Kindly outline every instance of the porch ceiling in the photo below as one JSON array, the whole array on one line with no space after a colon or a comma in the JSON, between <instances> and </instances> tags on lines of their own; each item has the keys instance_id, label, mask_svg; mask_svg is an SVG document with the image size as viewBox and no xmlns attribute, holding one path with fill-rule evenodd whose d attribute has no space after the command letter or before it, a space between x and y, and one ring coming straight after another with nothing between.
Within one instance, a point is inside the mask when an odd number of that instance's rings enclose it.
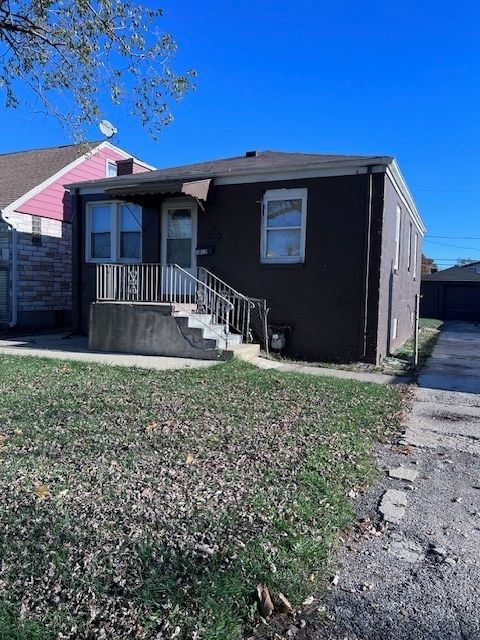
<instances>
[{"instance_id":1,"label":"porch ceiling","mask_svg":"<svg viewBox=\"0 0 480 640\"><path fill-rule=\"evenodd\" d=\"M131 183L123 184L106 189L105 193L113 197L126 198L134 196L138 196L162 194L182 194L191 196L201 200L206 200L211 182L211 178L191 181L171 181L141 182L135 183L132 175L133 179Z\"/></svg>"}]
</instances>

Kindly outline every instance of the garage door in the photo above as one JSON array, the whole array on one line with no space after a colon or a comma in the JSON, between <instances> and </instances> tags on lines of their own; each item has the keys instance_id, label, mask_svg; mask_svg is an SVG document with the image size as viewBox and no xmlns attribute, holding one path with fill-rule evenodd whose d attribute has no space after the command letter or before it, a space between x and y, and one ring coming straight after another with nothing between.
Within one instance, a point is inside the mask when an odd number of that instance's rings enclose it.
<instances>
[{"instance_id":1,"label":"garage door","mask_svg":"<svg viewBox=\"0 0 480 640\"><path fill-rule=\"evenodd\" d=\"M465 320L480 321L480 284L465 284L445 284L444 289L444 309L445 319L452 320Z\"/></svg>"}]
</instances>

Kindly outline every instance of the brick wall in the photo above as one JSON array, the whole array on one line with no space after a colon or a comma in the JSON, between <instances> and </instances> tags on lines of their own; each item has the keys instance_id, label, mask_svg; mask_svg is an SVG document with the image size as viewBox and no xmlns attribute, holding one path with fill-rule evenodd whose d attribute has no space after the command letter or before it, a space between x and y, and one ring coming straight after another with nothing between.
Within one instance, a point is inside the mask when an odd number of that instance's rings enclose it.
<instances>
[{"instance_id":1,"label":"brick wall","mask_svg":"<svg viewBox=\"0 0 480 640\"><path fill-rule=\"evenodd\" d=\"M422 236L388 176L385 176L385 185L381 267L380 280L380 295L377 351L383 357L388 353L392 353L413 335L412 315L414 311L415 294L420 293L421 270ZM395 240L397 204L401 210L400 243L400 256L398 269L394 270L395 254ZM416 277L414 277L414 239L414 234L418 234L417 261ZM409 263L410 224L412 224L411 258ZM393 324L396 319L397 325L397 333L395 338Z\"/></svg>"},{"instance_id":2,"label":"brick wall","mask_svg":"<svg viewBox=\"0 0 480 640\"><path fill-rule=\"evenodd\" d=\"M71 224L57 220L42 218L36 219L40 226L39 244L35 242L32 233L32 215L14 212L8 220L17 229L17 253L18 313L20 318L22 313L43 312L70 311L71 307Z\"/></svg>"}]
</instances>

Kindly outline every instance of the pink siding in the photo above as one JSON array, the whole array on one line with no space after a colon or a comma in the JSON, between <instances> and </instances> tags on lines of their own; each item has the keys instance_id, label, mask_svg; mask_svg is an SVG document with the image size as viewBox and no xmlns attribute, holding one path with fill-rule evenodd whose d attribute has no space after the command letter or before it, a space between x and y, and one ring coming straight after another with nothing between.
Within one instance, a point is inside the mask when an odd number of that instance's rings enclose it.
<instances>
[{"instance_id":1,"label":"pink siding","mask_svg":"<svg viewBox=\"0 0 480 640\"><path fill-rule=\"evenodd\" d=\"M88 158L71 170L64 174L56 181L31 198L16 210L20 212L57 220L70 221L71 209L70 197L63 185L71 183L102 178L106 178L106 159L114 161L126 158L112 149L104 148Z\"/></svg>"}]
</instances>

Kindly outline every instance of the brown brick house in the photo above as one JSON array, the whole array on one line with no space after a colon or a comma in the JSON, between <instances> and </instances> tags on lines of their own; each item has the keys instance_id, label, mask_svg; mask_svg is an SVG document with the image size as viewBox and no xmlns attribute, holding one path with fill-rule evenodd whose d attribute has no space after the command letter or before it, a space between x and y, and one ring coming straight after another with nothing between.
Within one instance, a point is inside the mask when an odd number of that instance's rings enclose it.
<instances>
[{"instance_id":1,"label":"brown brick house","mask_svg":"<svg viewBox=\"0 0 480 640\"><path fill-rule=\"evenodd\" d=\"M393 157L320 155L266 151L228 159L70 185L78 215L74 235L76 268L74 272L74 314L84 332L89 330L89 313L100 336L98 317L110 337L116 332L139 334L131 346L139 351L171 354L161 337L166 320L157 321L158 315L178 317L166 332L171 338L177 329L202 358L223 330L226 341L215 343L224 347L232 334L252 339L245 327L255 309L246 311L246 300L267 300L269 332L281 347L285 339L285 352L302 358L379 362L412 335L414 298L420 287L422 240L425 228L397 164ZM135 319L122 316L137 304ZM115 347L114 342L94 341L95 346ZM121 349L129 348L122 337ZM140 344L148 333L148 343Z\"/></svg>"}]
</instances>

